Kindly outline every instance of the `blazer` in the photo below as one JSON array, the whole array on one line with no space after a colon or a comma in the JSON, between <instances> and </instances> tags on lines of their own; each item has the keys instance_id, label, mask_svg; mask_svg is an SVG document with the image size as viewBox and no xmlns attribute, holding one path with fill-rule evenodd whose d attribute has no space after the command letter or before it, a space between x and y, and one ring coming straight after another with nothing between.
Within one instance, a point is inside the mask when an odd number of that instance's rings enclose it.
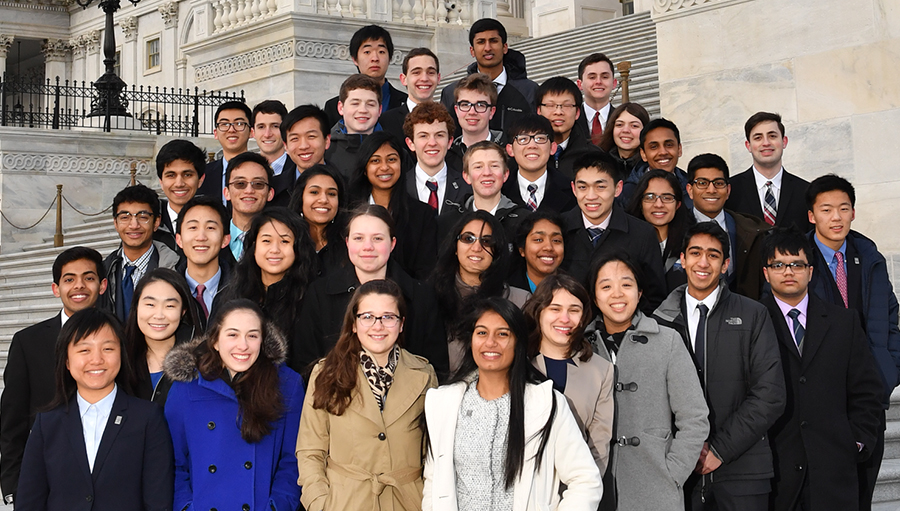
<instances>
[{"instance_id":1,"label":"blazer","mask_svg":"<svg viewBox=\"0 0 900 511\"><path fill-rule=\"evenodd\" d=\"M436 263L438 255L438 224L433 210L426 204L405 195L397 198L406 201L406 215L395 220L396 245L390 256L412 277L421 280L428 279ZM403 193L403 190L398 188L396 193Z\"/></svg>"},{"instance_id":2,"label":"blazer","mask_svg":"<svg viewBox=\"0 0 900 511\"><path fill-rule=\"evenodd\" d=\"M281 194L286 193L290 194L297 177L296 173L297 169L296 164L288 154L281 173L273 178L271 185L275 193L275 197L277 197ZM274 199L269 203L274 202Z\"/></svg>"},{"instance_id":3,"label":"blazer","mask_svg":"<svg viewBox=\"0 0 900 511\"><path fill-rule=\"evenodd\" d=\"M572 181L574 177L574 163L576 159L586 153L594 151L599 152L603 151L598 147L591 144L590 137L574 127L570 133L569 141L565 149L563 149L558 159L552 154L548 162L548 167L558 171L563 174L567 180Z\"/></svg>"},{"instance_id":4,"label":"blazer","mask_svg":"<svg viewBox=\"0 0 900 511\"><path fill-rule=\"evenodd\" d=\"M208 162L204 173L204 180L200 185L197 192L198 195L204 195L216 197L223 200L224 205L223 193L224 185L223 180L225 172L224 164L224 160L220 158L211 162Z\"/></svg>"},{"instance_id":5,"label":"blazer","mask_svg":"<svg viewBox=\"0 0 900 511\"><path fill-rule=\"evenodd\" d=\"M770 228L766 222L752 216L734 212L726 209L725 213L726 223L731 244L730 257L735 269L733 276L734 280L730 285L731 290L754 299L759 299L761 295L764 281L761 248L763 238Z\"/></svg>"},{"instance_id":6,"label":"blazer","mask_svg":"<svg viewBox=\"0 0 900 511\"><path fill-rule=\"evenodd\" d=\"M175 238L176 232L175 220L169 216L168 205L169 201L166 199L159 199L160 209L160 226L153 234L153 239L162 243L179 255L182 254L181 248L177 246Z\"/></svg>"},{"instance_id":7,"label":"blazer","mask_svg":"<svg viewBox=\"0 0 900 511\"><path fill-rule=\"evenodd\" d=\"M808 219L808 210L805 200L809 182L784 170L782 177L781 191L777 204L775 227L789 227L794 224L801 232L807 233L813 228ZM729 181L731 185L731 193L726 203L725 208L764 220L763 208L760 202L752 167L734 176Z\"/></svg>"},{"instance_id":8,"label":"blazer","mask_svg":"<svg viewBox=\"0 0 900 511\"><path fill-rule=\"evenodd\" d=\"M584 108L583 102L580 111L580 115L575 123L574 129L579 129L589 141L591 137L591 130L592 118L589 118ZM614 109L615 111L616 106L610 102L609 109L610 115ZM608 118L606 123L603 127L604 132L608 129L609 125L608 124L609 120Z\"/></svg>"},{"instance_id":9,"label":"blazer","mask_svg":"<svg viewBox=\"0 0 900 511\"><path fill-rule=\"evenodd\" d=\"M461 170L453 168L448 165L447 174L447 184L444 196L443 204L439 209L442 213L448 204L458 204L463 202L467 195L472 194L472 189L470 184L466 183L462 176ZM422 202L419 198L416 183L415 166L406 173L406 189L408 194L415 200Z\"/></svg>"},{"instance_id":10,"label":"blazer","mask_svg":"<svg viewBox=\"0 0 900 511\"><path fill-rule=\"evenodd\" d=\"M93 470L89 468L78 402L75 396L68 403L37 416L26 448L15 508L23 510L70 511L171 510L174 479L173 450L162 408L155 404L128 395L119 388L96 455Z\"/></svg>"},{"instance_id":11,"label":"blazer","mask_svg":"<svg viewBox=\"0 0 900 511\"><path fill-rule=\"evenodd\" d=\"M299 483L303 488L301 502L308 511L333 510L417 510L421 507L423 430L420 421L424 408L426 390L437 386L437 379L433 369L426 360L401 349L393 380L385 401L384 410L380 410L360 364L349 407L339 416L313 407L316 379L323 366L321 361L313 371L301 416L297 444L297 456L299 467ZM372 492L373 483L384 487L380 493Z\"/></svg>"},{"instance_id":12,"label":"blazer","mask_svg":"<svg viewBox=\"0 0 900 511\"><path fill-rule=\"evenodd\" d=\"M31 427L37 413L53 400L55 393L55 347L61 328L61 312L55 316L17 332L12 339L3 376L5 388L0 397L0 483L4 496L16 494L22 460Z\"/></svg>"},{"instance_id":13,"label":"blazer","mask_svg":"<svg viewBox=\"0 0 900 511\"><path fill-rule=\"evenodd\" d=\"M572 181L555 169L547 168L547 178L543 197L537 208L538 212L550 211L558 213L564 213L578 206L571 186ZM518 173L511 173L501 190L503 194L517 204L527 207L527 200L521 196L518 180Z\"/></svg>"},{"instance_id":14,"label":"blazer","mask_svg":"<svg viewBox=\"0 0 900 511\"><path fill-rule=\"evenodd\" d=\"M401 142L403 147L406 148L405 140L406 136L403 129L403 126L406 116L410 113L407 101L405 101L400 105L383 112L378 121L382 126L382 130L395 136Z\"/></svg>"},{"instance_id":15,"label":"blazer","mask_svg":"<svg viewBox=\"0 0 900 511\"><path fill-rule=\"evenodd\" d=\"M603 491L600 473L564 396L553 389L551 380L538 385L526 384L524 397L525 457L521 473L513 487L513 509L518 511L569 510L596 511ZM425 417L429 434L424 474L423 510L457 511L456 469L453 456L457 419L462 399L469 383L458 382L427 391L425 402ZM556 409L540 465L535 462L542 428L549 418L555 401ZM561 482L567 488L560 494Z\"/></svg>"},{"instance_id":16,"label":"blazer","mask_svg":"<svg viewBox=\"0 0 900 511\"><path fill-rule=\"evenodd\" d=\"M789 511L795 509L805 480L809 486L810 508L856 510L858 505L856 463L868 458L879 434L882 384L857 315L852 311L824 302L813 294L809 296L803 354L800 354L781 310L770 294L761 299L772 319L778 340L787 392L785 412L769 430L775 464L771 509ZM866 446L859 452L856 441Z\"/></svg>"}]
</instances>

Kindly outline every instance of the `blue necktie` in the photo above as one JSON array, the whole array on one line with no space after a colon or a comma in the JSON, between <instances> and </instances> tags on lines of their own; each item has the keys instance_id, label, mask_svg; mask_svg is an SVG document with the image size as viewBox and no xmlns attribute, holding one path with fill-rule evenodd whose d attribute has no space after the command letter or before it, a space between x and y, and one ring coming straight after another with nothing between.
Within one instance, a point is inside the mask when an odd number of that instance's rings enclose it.
<instances>
[{"instance_id":1,"label":"blue necktie","mask_svg":"<svg viewBox=\"0 0 900 511\"><path fill-rule=\"evenodd\" d=\"M794 336L795 342L798 348L798 352L802 355L805 330L800 321L799 320L800 311L797 309L791 309L788 314L792 321L792 329Z\"/></svg>"},{"instance_id":2,"label":"blue necktie","mask_svg":"<svg viewBox=\"0 0 900 511\"><path fill-rule=\"evenodd\" d=\"M122 283L122 290L123 308L126 318L128 317L134 292L134 284L132 278L132 276L136 268L134 265L126 265L124 271L124 275Z\"/></svg>"},{"instance_id":3,"label":"blue necktie","mask_svg":"<svg viewBox=\"0 0 900 511\"><path fill-rule=\"evenodd\" d=\"M592 227L593 228L587 228L588 233L593 247L596 247L605 229L600 228L596 228Z\"/></svg>"}]
</instances>

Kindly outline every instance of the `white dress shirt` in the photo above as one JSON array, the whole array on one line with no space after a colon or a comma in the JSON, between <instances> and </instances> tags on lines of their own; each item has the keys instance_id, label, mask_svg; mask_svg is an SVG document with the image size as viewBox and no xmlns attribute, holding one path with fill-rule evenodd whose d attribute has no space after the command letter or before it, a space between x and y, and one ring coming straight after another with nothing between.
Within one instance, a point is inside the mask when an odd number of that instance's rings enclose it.
<instances>
[{"instance_id":1,"label":"white dress shirt","mask_svg":"<svg viewBox=\"0 0 900 511\"><path fill-rule=\"evenodd\" d=\"M536 204L539 206L542 202L546 188L547 178L547 171L545 170L543 174L534 182L530 181L519 173L517 173L517 181L521 198L527 203L531 195L527 189L530 184L534 184L538 187L535 192Z\"/></svg>"},{"instance_id":2,"label":"white dress shirt","mask_svg":"<svg viewBox=\"0 0 900 511\"><path fill-rule=\"evenodd\" d=\"M502 72L497 78L493 79L493 83L496 84L498 96L502 90L506 86L508 79L508 75L504 65Z\"/></svg>"},{"instance_id":3,"label":"white dress shirt","mask_svg":"<svg viewBox=\"0 0 900 511\"><path fill-rule=\"evenodd\" d=\"M585 216L582 211L583 224L585 229L594 228L599 228L605 231L609 226L612 214L611 210L610 212L603 221L599 224L592 224L589 219Z\"/></svg>"},{"instance_id":4,"label":"white dress shirt","mask_svg":"<svg viewBox=\"0 0 900 511\"><path fill-rule=\"evenodd\" d=\"M707 297L702 300L698 300L691 296L689 292L685 291L685 305L689 332L692 349L694 348L700 316L700 312L698 305L703 302L708 308L708 312L711 313L714 306L719 295L720 290L717 285L712 292Z\"/></svg>"},{"instance_id":5,"label":"white dress shirt","mask_svg":"<svg viewBox=\"0 0 900 511\"><path fill-rule=\"evenodd\" d=\"M448 169L446 162L441 170L433 176L430 176L417 164L415 168L416 188L418 197L421 202L427 204L431 193L425 183L431 180L436 180L438 187L437 191L438 209L439 214L442 210L447 185Z\"/></svg>"},{"instance_id":6,"label":"white dress shirt","mask_svg":"<svg viewBox=\"0 0 900 511\"><path fill-rule=\"evenodd\" d=\"M95 403L91 404L82 397L80 393L76 393L82 425L84 439L90 470L93 471L94 463L104 431L110 416L117 392L117 386L114 385L113 390L106 396Z\"/></svg>"},{"instance_id":7,"label":"white dress shirt","mask_svg":"<svg viewBox=\"0 0 900 511\"><path fill-rule=\"evenodd\" d=\"M598 111L594 109L585 102L583 105L588 127L588 134L590 135L593 120L596 114L599 112L601 125L605 131L607 128L606 124L611 110L611 103L608 103Z\"/></svg>"},{"instance_id":8,"label":"white dress shirt","mask_svg":"<svg viewBox=\"0 0 900 511\"><path fill-rule=\"evenodd\" d=\"M753 165L753 174L760 202L761 209L764 210L765 198L767 188L766 183L770 180L772 183L772 187L776 205L776 212L779 202L780 204L780 193L782 186L782 181L784 172L783 167L771 180L760 173Z\"/></svg>"}]
</instances>

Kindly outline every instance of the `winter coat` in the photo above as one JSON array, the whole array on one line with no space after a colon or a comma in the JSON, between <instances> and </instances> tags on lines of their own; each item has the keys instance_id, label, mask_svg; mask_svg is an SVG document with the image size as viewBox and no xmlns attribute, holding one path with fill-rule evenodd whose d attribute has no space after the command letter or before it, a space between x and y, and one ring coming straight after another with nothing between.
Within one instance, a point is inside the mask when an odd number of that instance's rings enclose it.
<instances>
[{"instance_id":1,"label":"winter coat","mask_svg":"<svg viewBox=\"0 0 900 511\"><path fill-rule=\"evenodd\" d=\"M270 325L270 333L261 349L277 364L279 384L284 406L283 415L274 423L272 431L257 443L247 443L241 436L239 406L233 388L222 379L207 380L198 374L193 351L205 338L173 348L167 356L164 365L165 372L174 382L168 396L165 409L175 453L175 494L173 510L238 509L268 511L294 511L298 508L300 495L295 448L304 394L303 383L299 375L283 365L287 350L287 343L274 326Z\"/></svg>"},{"instance_id":2,"label":"winter coat","mask_svg":"<svg viewBox=\"0 0 900 511\"><path fill-rule=\"evenodd\" d=\"M510 245L510 251L520 223L531 213L528 209L517 204L507 197L501 194L500 200L495 215L503 228L506 238ZM458 203L446 200L444 207L438 219L438 238L439 246L447 242L447 238L456 223L468 212L475 211L473 194L469 194L464 200Z\"/></svg>"},{"instance_id":3,"label":"winter coat","mask_svg":"<svg viewBox=\"0 0 900 511\"><path fill-rule=\"evenodd\" d=\"M380 410L361 367L357 370L357 380L350 404L341 416L336 416L323 409L313 408L316 380L324 364L320 361L313 370L301 418L296 450L299 467L299 482L303 487L302 502L307 511L342 510L416 510L421 509L423 432L419 425L424 408L426 390L438 386L435 372L425 359L401 349L393 381L385 399L384 411Z\"/></svg>"}]
</instances>

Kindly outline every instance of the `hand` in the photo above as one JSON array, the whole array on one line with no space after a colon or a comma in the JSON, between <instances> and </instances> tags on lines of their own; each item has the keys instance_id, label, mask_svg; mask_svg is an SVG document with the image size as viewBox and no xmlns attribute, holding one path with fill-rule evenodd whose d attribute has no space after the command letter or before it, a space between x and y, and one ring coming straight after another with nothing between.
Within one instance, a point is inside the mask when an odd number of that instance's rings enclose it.
<instances>
[{"instance_id":1,"label":"hand","mask_svg":"<svg viewBox=\"0 0 900 511\"><path fill-rule=\"evenodd\" d=\"M696 473L701 474L705 463L705 460L707 456L709 451L708 442L704 442L701 451L700 455L694 470Z\"/></svg>"},{"instance_id":2,"label":"hand","mask_svg":"<svg viewBox=\"0 0 900 511\"><path fill-rule=\"evenodd\" d=\"M707 452L706 456L701 457L702 466L700 467L700 471L699 473L704 475L712 472L719 468L722 464L722 462L714 453L710 451L708 447L708 443L704 443L704 448Z\"/></svg>"}]
</instances>

